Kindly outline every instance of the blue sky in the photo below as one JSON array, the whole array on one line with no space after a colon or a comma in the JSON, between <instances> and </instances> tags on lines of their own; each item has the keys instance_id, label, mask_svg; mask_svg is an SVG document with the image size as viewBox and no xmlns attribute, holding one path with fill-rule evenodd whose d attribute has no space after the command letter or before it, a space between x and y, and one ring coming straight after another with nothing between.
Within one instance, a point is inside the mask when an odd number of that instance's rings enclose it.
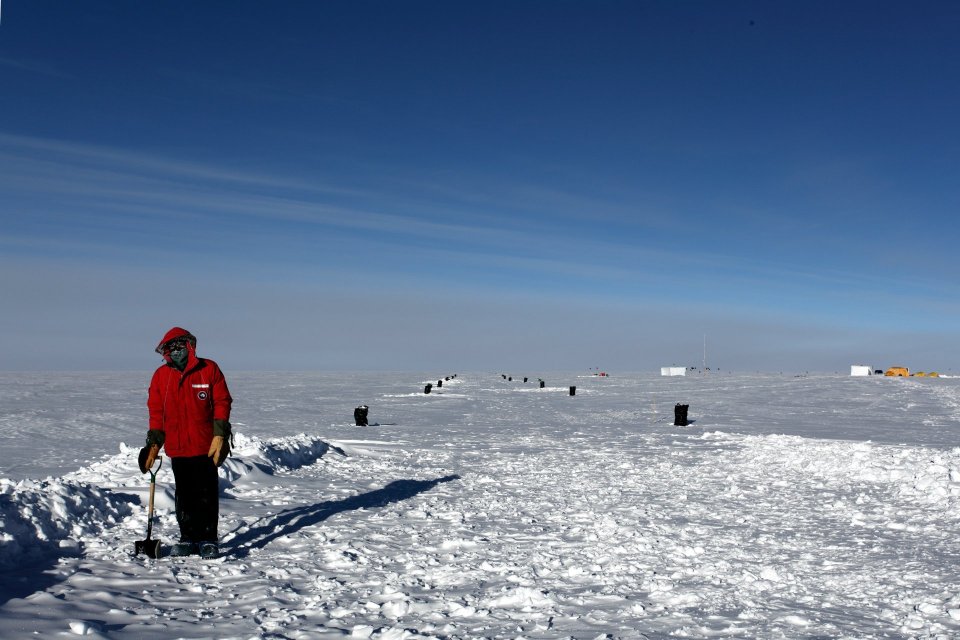
<instances>
[{"instance_id":1,"label":"blue sky","mask_svg":"<svg viewBox=\"0 0 960 640\"><path fill-rule=\"evenodd\" d=\"M140 369L154 366L153 344L172 325L183 325L200 337L200 351L228 369L335 369L535 371L597 367L641 372L670 364L701 365L706 334L709 364L726 370L843 371L854 362L947 371L960 364L957 261L960 148L960 4L945 2L161 2L62 2L6 0L0 25L0 331L0 369Z\"/></svg>"}]
</instances>

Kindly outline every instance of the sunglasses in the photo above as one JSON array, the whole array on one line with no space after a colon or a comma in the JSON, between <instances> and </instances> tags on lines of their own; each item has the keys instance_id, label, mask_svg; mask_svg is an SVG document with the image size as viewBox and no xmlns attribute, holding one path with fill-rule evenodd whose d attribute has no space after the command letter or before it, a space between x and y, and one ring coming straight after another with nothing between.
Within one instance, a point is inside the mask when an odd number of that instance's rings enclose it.
<instances>
[{"instance_id":1,"label":"sunglasses","mask_svg":"<svg viewBox=\"0 0 960 640\"><path fill-rule=\"evenodd\" d=\"M184 336L170 340L162 344L157 350L158 353L167 354L173 351L184 349L189 341L187 337Z\"/></svg>"}]
</instances>

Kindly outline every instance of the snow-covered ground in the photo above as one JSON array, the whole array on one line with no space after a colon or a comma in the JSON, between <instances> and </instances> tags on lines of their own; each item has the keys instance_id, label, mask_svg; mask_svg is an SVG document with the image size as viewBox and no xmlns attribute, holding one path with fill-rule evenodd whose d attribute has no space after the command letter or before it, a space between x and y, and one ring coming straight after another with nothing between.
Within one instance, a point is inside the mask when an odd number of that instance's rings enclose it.
<instances>
[{"instance_id":1,"label":"snow-covered ground","mask_svg":"<svg viewBox=\"0 0 960 640\"><path fill-rule=\"evenodd\" d=\"M135 464L145 433L147 372L136 374L0 374L0 637L216 638L415 637L462 638L865 638L960 637L960 386L960 380L716 374L669 379L650 374L597 376L534 372L432 374L227 374L233 395L238 451L222 468L221 529L224 558L134 558L133 541L145 538L147 481ZM158 476L156 536L167 544L177 538L170 473L166 464ZM689 403L690 426L671 425L676 402ZM369 404L371 427L353 427L353 407ZM459 374L436 389L438 378Z\"/></svg>"}]
</instances>

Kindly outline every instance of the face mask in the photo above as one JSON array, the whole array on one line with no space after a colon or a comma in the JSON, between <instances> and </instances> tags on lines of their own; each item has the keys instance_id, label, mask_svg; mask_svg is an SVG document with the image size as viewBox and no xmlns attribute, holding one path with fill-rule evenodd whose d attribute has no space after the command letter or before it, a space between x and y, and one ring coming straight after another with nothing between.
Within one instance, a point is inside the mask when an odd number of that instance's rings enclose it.
<instances>
[{"instance_id":1,"label":"face mask","mask_svg":"<svg viewBox=\"0 0 960 640\"><path fill-rule=\"evenodd\" d=\"M188 353L186 348L179 349L170 351L169 355L171 360L178 369L183 370L188 361Z\"/></svg>"}]
</instances>

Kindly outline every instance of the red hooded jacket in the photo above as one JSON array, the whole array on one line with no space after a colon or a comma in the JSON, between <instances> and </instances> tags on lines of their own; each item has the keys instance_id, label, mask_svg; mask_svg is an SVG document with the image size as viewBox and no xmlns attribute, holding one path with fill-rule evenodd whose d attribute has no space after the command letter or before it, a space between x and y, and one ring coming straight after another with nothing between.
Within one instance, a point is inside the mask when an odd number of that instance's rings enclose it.
<instances>
[{"instance_id":1,"label":"red hooded jacket","mask_svg":"<svg viewBox=\"0 0 960 640\"><path fill-rule=\"evenodd\" d=\"M213 436L213 420L229 420L232 400L225 378L217 364L211 360L196 357L193 341L187 343L188 361L182 372L172 365L168 356L164 355L167 362L155 371L150 384L147 404L149 411L149 429L163 431L165 435L164 447L169 457L187 457L207 455ZM192 336L184 329L174 328L167 333L161 344L180 336Z\"/></svg>"}]
</instances>

